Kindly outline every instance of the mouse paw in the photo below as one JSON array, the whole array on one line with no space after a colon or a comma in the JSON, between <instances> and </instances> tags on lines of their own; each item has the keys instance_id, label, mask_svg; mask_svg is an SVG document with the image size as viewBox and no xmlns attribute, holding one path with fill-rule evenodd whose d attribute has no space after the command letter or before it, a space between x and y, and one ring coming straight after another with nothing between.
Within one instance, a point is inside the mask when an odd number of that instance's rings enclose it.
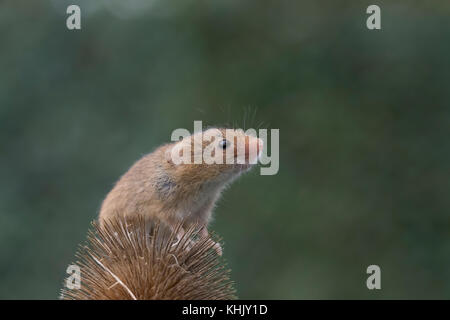
<instances>
[{"instance_id":1,"label":"mouse paw","mask_svg":"<svg viewBox=\"0 0 450 320\"><path fill-rule=\"evenodd\" d=\"M221 244L217 242L216 241L213 247L213 248L219 256L222 256L223 252L223 250Z\"/></svg>"}]
</instances>

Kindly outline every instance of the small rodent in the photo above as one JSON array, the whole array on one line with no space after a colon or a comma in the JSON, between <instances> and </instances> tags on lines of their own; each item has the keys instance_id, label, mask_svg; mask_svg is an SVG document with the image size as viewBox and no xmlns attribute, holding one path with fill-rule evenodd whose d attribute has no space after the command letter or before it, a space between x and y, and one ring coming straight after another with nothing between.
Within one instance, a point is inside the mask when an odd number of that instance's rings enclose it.
<instances>
[{"instance_id":1,"label":"small rodent","mask_svg":"<svg viewBox=\"0 0 450 320\"><path fill-rule=\"evenodd\" d=\"M256 137L245 134L243 130L236 130L221 128L213 128L197 133L180 141L163 145L151 153L144 156L133 165L119 180L103 201L100 211L99 218L100 225L106 219L118 215L126 216L135 215L142 215L147 218L157 218L171 226L175 226L183 222L180 237L190 225L197 223L205 226L203 233L208 234L207 227L211 219L214 206L224 188L242 173L249 170L256 162L262 151L263 141ZM190 143L191 149L191 164L173 162L172 153L175 146L179 150ZM223 164L214 163L208 164L203 161L199 164L193 163L196 156L203 155L206 148L213 155L222 155ZM222 254L222 248L218 244L215 248L218 254ZM225 139L232 133L232 139Z\"/></svg>"}]
</instances>

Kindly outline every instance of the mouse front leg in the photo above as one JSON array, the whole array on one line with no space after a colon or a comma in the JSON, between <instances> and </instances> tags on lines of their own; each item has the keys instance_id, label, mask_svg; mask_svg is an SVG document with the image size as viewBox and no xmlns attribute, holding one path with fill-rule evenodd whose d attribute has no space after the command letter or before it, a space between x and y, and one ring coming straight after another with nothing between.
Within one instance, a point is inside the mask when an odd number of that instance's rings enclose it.
<instances>
[{"instance_id":1,"label":"mouse front leg","mask_svg":"<svg viewBox=\"0 0 450 320\"><path fill-rule=\"evenodd\" d=\"M220 244L221 243L215 242L212 240L211 240L214 244L213 248L219 256L222 256L223 252L223 250ZM201 236L204 237L210 237L208 230L204 227L201 232Z\"/></svg>"},{"instance_id":2,"label":"mouse front leg","mask_svg":"<svg viewBox=\"0 0 450 320\"><path fill-rule=\"evenodd\" d=\"M193 220L203 225L203 227L200 232L200 236L203 238L207 237L210 238L210 236L206 226L207 226L211 218L212 211L214 204L214 199L212 198L207 201L194 212L193 216L197 220ZM220 243L214 242L211 238L211 240L214 244L213 248L219 256L222 256L223 251L221 246Z\"/></svg>"},{"instance_id":3,"label":"mouse front leg","mask_svg":"<svg viewBox=\"0 0 450 320\"><path fill-rule=\"evenodd\" d=\"M178 246L180 244L180 240L181 241L185 242L181 245L188 251L195 245L195 242L192 238L184 239L189 236L186 236L186 232L183 227L179 227L179 228L176 235L176 240L172 245L172 247Z\"/></svg>"},{"instance_id":4,"label":"mouse front leg","mask_svg":"<svg viewBox=\"0 0 450 320\"><path fill-rule=\"evenodd\" d=\"M219 256L222 256L223 251L221 246L219 242L214 242L210 237L208 230L207 230L205 226L200 232L200 236L203 238L210 238L210 242L214 243L213 248ZM185 236L186 232L183 228L180 228L177 233L176 237L176 241L172 244L172 247L177 246L180 242ZM186 249L189 250L194 246L197 241L198 240L188 239L186 243Z\"/></svg>"}]
</instances>

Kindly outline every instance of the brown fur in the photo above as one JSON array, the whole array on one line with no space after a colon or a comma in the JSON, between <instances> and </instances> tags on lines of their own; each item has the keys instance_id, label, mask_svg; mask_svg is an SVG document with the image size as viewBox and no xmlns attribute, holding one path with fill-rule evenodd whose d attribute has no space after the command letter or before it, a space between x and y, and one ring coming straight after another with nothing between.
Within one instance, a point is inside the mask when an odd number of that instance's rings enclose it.
<instances>
[{"instance_id":1,"label":"brown fur","mask_svg":"<svg viewBox=\"0 0 450 320\"><path fill-rule=\"evenodd\" d=\"M262 141L254 137L246 136L243 131L234 131L237 137L229 147L234 148L230 155L236 159L238 154L237 150L238 140L245 143L246 164L175 164L170 157L173 146L185 143L191 143L192 150L190 159L194 159L194 150L195 139L187 140L164 145L137 161L119 180L103 202L99 216L100 223L115 216L128 216L141 215L147 218L155 217L171 225L183 222L185 228L197 223L207 226L211 219L213 208L223 189L233 180L252 166L249 162L249 146L257 145L257 152L261 151ZM221 134L225 137L225 129L210 129L204 132L217 136ZM229 157L225 151L218 147L213 152L222 152L224 161ZM200 150L203 151L210 142L203 139ZM218 143L220 139L212 141Z\"/></svg>"}]
</instances>

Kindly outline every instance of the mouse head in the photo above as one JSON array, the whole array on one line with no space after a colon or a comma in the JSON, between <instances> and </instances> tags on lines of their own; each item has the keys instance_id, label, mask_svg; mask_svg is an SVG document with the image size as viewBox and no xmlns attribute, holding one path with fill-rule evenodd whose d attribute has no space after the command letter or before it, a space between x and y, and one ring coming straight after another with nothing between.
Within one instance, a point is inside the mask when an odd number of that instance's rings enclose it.
<instances>
[{"instance_id":1,"label":"mouse head","mask_svg":"<svg viewBox=\"0 0 450 320\"><path fill-rule=\"evenodd\" d=\"M231 180L240 174L250 169L258 160L263 148L263 141L255 136L246 133L241 129L212 128L184 138L180 141L170 145L166 152L166 157L169 163L181 176L197 181L210 181L225 182Z\"/></svg>"}]
</instances>

